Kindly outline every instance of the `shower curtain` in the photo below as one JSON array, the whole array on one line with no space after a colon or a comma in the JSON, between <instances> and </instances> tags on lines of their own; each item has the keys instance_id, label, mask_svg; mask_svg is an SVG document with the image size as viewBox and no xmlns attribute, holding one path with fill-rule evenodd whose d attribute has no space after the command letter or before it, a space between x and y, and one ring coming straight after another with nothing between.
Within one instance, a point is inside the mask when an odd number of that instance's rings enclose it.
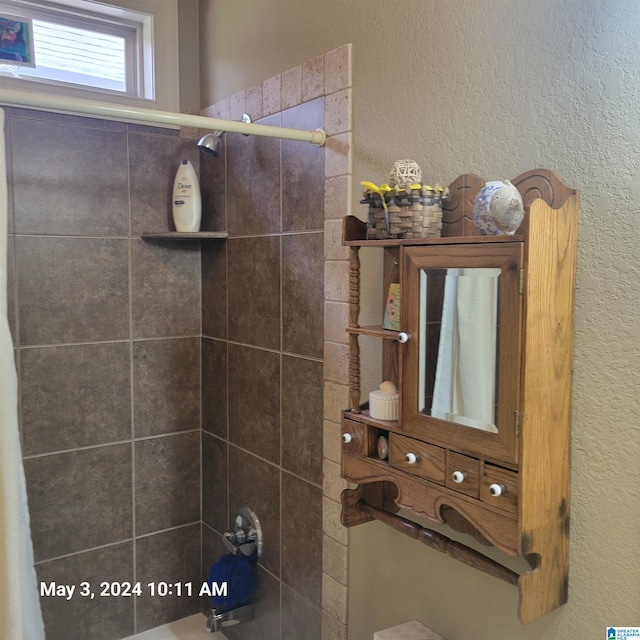
<instances>
[{"instance_id":1,"label":"shower curtain","mask_svg":"<svg viewBox=\"0 0 640 640\"><path fill-rule=\"evenodd\" d=\"M45 636L38 591L30 529L26 488L19 434L17 406L17 378L13 353L13 346L7 318L7 241L8 201L5 142L4 137L4 111L0 110L0 638L15 640L44 640Z\"/></svg>"}]
</instances>

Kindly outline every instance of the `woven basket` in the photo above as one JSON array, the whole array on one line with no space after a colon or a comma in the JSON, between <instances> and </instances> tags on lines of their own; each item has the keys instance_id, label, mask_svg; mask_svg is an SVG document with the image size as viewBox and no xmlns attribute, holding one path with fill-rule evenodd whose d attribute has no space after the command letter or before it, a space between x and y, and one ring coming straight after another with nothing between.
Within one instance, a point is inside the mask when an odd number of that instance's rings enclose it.
<instances>
[{"instance_id":1,"label":"woven basket","mask_svg":"<svg viewBox=\"0 0 640 640\"><path fill-rule=\"evenodd\" d=\"M372 191L365 191L365 197L360 203L369 205L369 214L367 226L367 239L425 238L441 236L442 226L442 200L447 194L445 190L421 185L420 188L395 189L385 194L386 209L384 208L380 194Z\"/></svg>"}]
</instances>

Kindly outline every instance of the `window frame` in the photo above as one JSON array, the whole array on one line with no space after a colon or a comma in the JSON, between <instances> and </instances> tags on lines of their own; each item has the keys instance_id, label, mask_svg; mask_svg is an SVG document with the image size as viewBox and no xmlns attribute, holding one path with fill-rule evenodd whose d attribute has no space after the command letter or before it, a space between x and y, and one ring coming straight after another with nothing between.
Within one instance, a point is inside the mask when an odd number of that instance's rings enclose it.
<instances>
[{"instance_id":1,"label":"window frame","mask_svg":"<svg viewBox=\"0 0 640 640\"><path fill-rule=\"evenodd\" d=\"M169 111L179 111L178 40L178 13L176 0L112 0L108 3L82 0L0 0L0 10L9 14L66 23L70 26L108 32L109 26L113 24L135 29L135 36L138 40L128 64L138 68L131 76L129 66L126 71L131 80L131 87L127 82L127 92L34 77L16 78L0 74L0 96L2 87L27 90L148 108L157 108Z\"/></svg>"}]
</instances>

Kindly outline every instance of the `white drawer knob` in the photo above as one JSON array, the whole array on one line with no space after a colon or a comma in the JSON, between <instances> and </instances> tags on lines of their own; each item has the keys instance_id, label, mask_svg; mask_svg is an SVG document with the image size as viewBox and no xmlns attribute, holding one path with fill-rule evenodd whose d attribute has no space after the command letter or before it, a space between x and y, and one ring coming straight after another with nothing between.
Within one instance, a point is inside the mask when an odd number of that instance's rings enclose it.
<instances>
[{"instance_id":1,"label":"white drawer knob","mask_svg":"<svg viewBox=\"0 0 640 640\"><path fill-rule=\"evenodd\" d=\"M419 458L415 453L408 453L405 455L405 459L408 464L414 464L418 462Z\"/></svg>"},{"instance_id":2,"label":"white drawer knob","mask_svg":"<svg viewBox=\"0 0 640 640\"><path fill-rule=\"evenodd\" d=\"M409 335L405 332L400 332L397 337L398 342L403 343L403 344L409 341Z\"/></svg>"},{"instance_id":3,"label":"white drawer knob","mask_svg":"<svg viewBox=\"0 0 640 640\"><path fill-rule=\"evenodd\" d=\"M465 474L460 471L456 471L452 473L452 480L456 483L462 483L465 479Z\"/></svg>"},{"instance_id":4,"label":"white drawer knob","mask_svg":"<svg viewBox=\"0 0 640 640\"><path fill-rule=\"evenodd\" d=\"M502 495L505 493L506 489L505 485L496 483L494 483L489 486L489 491L492 496L497 497Z\"/></svg>"},{"instance_id":5,"label":"white drawer knob","mask_svg":"<svg viewBox=\"0 0 640 640\"><path fill-rule=\"evenodd\" d=\"M345 444L351 443L353 439L353 435L349 433L345 433L342 435L342 439Z\"/></svg>"}]
</instances>

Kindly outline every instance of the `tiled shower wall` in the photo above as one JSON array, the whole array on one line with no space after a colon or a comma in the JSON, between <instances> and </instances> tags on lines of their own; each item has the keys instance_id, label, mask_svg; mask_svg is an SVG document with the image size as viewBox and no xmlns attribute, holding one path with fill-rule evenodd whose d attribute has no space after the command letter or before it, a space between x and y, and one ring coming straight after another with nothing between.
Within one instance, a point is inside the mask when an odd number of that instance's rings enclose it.
<instances>
[{"instance_id":1,"label":"tiled shower wall","mask_svg":"<svg viewBox=\"0 0 640 640\"><path fill-rule=\"evenodd\" d=\"M323 127L330 136L324 149L299 142L225 134L225 156L217 160L198 155L194 142L170 130L8 108L6 122L9 187L9 313L19 374L21 429L38 578L63 584L138 581L198 582L224 550L219 539L242 504L258 512L265 534L265 552L258 567L257 620L226 631L231 640L338 640L346 637L346 531L339 524L339 411L349 403L346 384L347 251L340 244L341 219L348 211L350 170L350 47L344 46L212 107L209 114L238 120L245 111L256 121L301 129ZM42 598L48 640L114 640L190 614L200 608L196 598L144 597L136 598ZM177 163L184 156L200 167L204 230L228 229L228 241L202 241L202 256L197 244L141 241L140 233L170 229L170 190Z\"/></svg>"},{"instance_id":2,"label":"tiled shower wall","mask_svg":"<svg viewBox=\"0 0 640 640\"><path fill-rule=\"evenodd\" d=\"M345 249L340 246L341 218L347 213L350 136L350 46L345 46L266 81L263 85L235 95L205 110L207 115L238 120L245 111L259 123L309 130L323 127L330 136L324 149L300 142L225 134L225 157L201 160L202 185L212 206L207 223L211 230L228 229L228 242L203 246L203 560L205 568L221 554L219 538L243 504L252 507L260 518L265 538L264 552L258 567L257 617L253 622L224 630L230 640L337 640L345 636L346 586L346 538L338 520L331 523L340 539L323 534L323 503L333 504L341 487L337 460L323 460L326 445L339 453L339 425L323 421L327 409L333 418L346 404L346 327Z\"/></svg>"},{"instance_id":3,"label":"tiled shower wall","mask_svg":"<svg viewBox=\"0 0 640 640\"><path fill-rule=\"evenodd\" d=\"M38 579L68 585L89 581L97 594L101 581L188 581L199 584L201 554L200 461L200 345L201 325L200 252L196 244L151 244L139 239L142 231L167 230L172 179L181 157L189 157L197 167L199 156L193 140L185 140L175 131L11 108L6 110L7 161L9 174L9 313L19 374L21 430ZM84 598L76 595L71 599L45 597L41 598L48 640L113 640L198 611L197 598L107 597Z\"/></svg>"}]
</instances>

